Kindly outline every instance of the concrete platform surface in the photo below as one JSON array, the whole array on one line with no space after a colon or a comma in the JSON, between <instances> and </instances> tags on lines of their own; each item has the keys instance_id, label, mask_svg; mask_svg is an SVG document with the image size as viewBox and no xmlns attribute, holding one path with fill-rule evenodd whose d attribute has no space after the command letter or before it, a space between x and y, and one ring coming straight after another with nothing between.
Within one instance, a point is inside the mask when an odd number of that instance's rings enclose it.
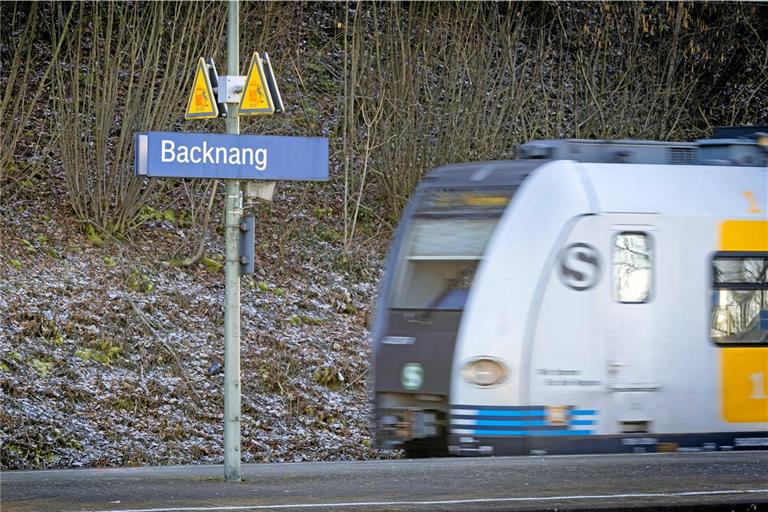
<instances>
[{"instance_id":1,"label":"concrete platform surface","mask_svg":"<svg viewBox=\"0 0 768 512\"><path fill-rule=\"evenodd\" d=\"M358 510L497 510L768 510L768 451L742 451L663 454L471 458L351 462L328 462L243 465L243 482L224 482L222 466L155 467L3 472L0 476L0 507L3 512L55 511L66 512L126 511L159 512L291 510L303 511Z\"/></svg>"}]
</instances>

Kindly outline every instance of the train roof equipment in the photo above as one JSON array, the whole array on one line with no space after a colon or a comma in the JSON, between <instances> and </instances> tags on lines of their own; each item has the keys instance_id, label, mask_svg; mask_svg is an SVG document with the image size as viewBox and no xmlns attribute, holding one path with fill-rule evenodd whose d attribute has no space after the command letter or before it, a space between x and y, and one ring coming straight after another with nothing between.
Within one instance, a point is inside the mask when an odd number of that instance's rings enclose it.
<instances>
[{"instance_id":1,"label":"train roof equipment","mask_svg":"<svg viewBox=\"0 0 768 512\"><path fill-rule=\"evenodd\" d=\"M742 166L768 166L768 127L759 127L719 128L713 139L701 139L694 142L665 142L641 140L600 140L566 139L535 140L521 145L518 152L521 159L548 160L572 160L580 162L598 163L689 165Z\"/></svg>"}]
</instances>

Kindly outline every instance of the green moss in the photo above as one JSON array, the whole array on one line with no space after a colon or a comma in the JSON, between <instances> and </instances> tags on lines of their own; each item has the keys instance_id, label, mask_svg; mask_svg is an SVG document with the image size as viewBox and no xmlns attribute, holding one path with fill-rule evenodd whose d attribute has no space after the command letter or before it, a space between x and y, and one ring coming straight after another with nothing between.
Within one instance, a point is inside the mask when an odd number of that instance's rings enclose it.
<instances>
[{"instance_id":1,"label":"green moss","mask_svg":"<svg viewBox=\"0 0 768 512\"><path fill-rule=\"evenodd\" d=\"M321 325L325 322L322 319L313 317L306 315L301 315L301 320L303 324L308 325Z\"/></svg>"},{"instance_id":2,"label":"green moss","mask_svg":"<svg viewBox=\"0 0 768 512\"><path fill-rule=\"evenodd\" d=\"M16 259L11 259L10 261L11 265L18 269L22 269L23 266L20 260Z\"/></svg>"},{"instance_id":3,"label":"green moss","mask_svg":"<svg viewBox=\"0 0 768 512\"><path fill-rule=\"evenodd\" d=\"M114 344L107 340L100 340L94 348L85 347L77 349L75 353L76 356L85 361L96 361L106 365L111 365L113 361L121 356L123 352L122 346Z\"/></svg>"},{"instance_id":4,"label":"green moss","mask_svg":"<svg viewBox=\"0 0 768 512\"><path fill-rule=\"evenodd\" d=\"M35 371L42 377L46 377L50 372L53 366L53 362L35 358L31 362L30 364Z\"/></svg>"},{"instance_id":5,"label":"green moss","mask_svg":"<svg viewBox=\"0 0 768 512\"><path fill-rule=\"evenodd\" d=\"M330 217L330 216L332 212L332 208L315 208L313 212L314 217L319 220L322 220L327 218Z\"/></svg>"},{"instance_id":6,"label":"green moss","mask_svg":"<svg viewBox=\"0 0 768 512\"><path fill-rule=\"evenodd\" d=\"M177 219L175 211L171 209L157 210L149 206L144 206L140 211L138 218L141 221L153 220L157 221L164 220L169 222L176 223ZM181 219L179 223L181 226Z\"/></svg>"},{"instance_id":7,"label":"green moss","mask_svg":"<svg viewBox=\"0 0 768 512\"><path fill-rule=\"evenodd\" d=\"M116 400L113 403L114 408L118 410L128 410L132 408L132 404L131 401L126 398L120 398Z\"/></svg>"},{"instance_id":8,"label":"green moss","mask_svg":"<svg viewBox=\"0 0 768 512\"><path fill-rule=\"evenodd\" d=\"M322 325L324 320L317 318L306 315L301 315L293 314L288 317L287 320L288 323L295 326L302 325Z\"/></svg>"},{"instance_id":9,"label":"green moss","mask_svg":"<svg viewBox=\"0 0 768 512\"><path fill-rule=\"evenodd\" d=\"M39 334L45 339L53 342L57 346L63 345L64 339L61 330L56 323L52 320L43 320L39 327Z\"/></svg>"},{"instance_id":10,"label":"green moss","mask_svg":"<svg viewBox=\"0 0 768 512\"><path fill-rule=\"evenodd\" d=\"M106 255L102 257L102 259L106 267L110 268L116 266L116 264L115 259L110 256Z\"/></svg>"},{"instance_id":11,"label":"green moss","mask_svg":"<svg viewBox=\"0 0 768 512\"><path fill-rule=\"evenodd\" d=\"M319 230L319 234L320 238L328 242L333 243L337 243L342 239L342 235L337 231L331 228L325 226L321 226Z\"/></svg>"},{"instance_id":12,"label":"green moss","mask_svg":"<svg viewBox=\"0 0 768 512\"><path fill-rule=\"evenodd\" d=\"M325 66L316 62L310 62L306 66L313 74L317 84L322 91L330 93L338 91L339 85L337 81L333 77Z\"/></svg>"},{"instance_id":13,"label":"green moss","mask_svg":"<svg viewBox=\"0 0 768 512\"><path fill-rule=\"evenodd\" d=\"M330 78L323 78L319 81L319 85L323 88L324 91L330 93L336 93L339 89L339 85L337 81L329 77Z\"/></svg>"},{"instance_id":14,"label":"green moss","mask_svg":"<svg viewBox=\"0 0 768 512\"><path fill-rule=\"evenodd\" d=\"M106 339L99 341L98 345L98 349L101 353L105 355L110 362L115 359L121 356L123 352L122 346L118 344L114 344Z\"/></svg>"},{"instance_id":15,"label":"green moss","mask_svg":"<svg viewBox=\"0 0 768 512\"><path fill-rule=\"evenodd\" d=\"M88 224L86 226L86 236L88 241L95 246L100 246L103 244L103 240L96 231L92 225Z\"/></svg>"},{"instance_id":16,"label":"green moss","mask_svg":"<svg viewBox=\"0 0 768 512\"><path fill-rule=\"evenodd\" d=\"M219 262L211 258L207 257L203 257L200 261L204 264L209 271L219 272L223 269L223 265Z\"/></svg>"},{"instance_id":17,"label":"green moss","mask_svg":"<svg viewBox=\"0 0 768 512\"><path fill-rule=\"evenodd\" d=\"M191 227L192 223L191 220L191 216L185 211L181 211L177 217L177 225L181 228Z\"/></svg>"},{"instance_id":18,"label":"green moss","mask_svg":"<svg viewBox=\"0 0 768 512\"><path fill-rule=\"evenodd\" d=\"M330 389L336 390L340 389L345 379L340 371L332 367L318 367L313 371L312 377L314 381Z\"/></svg>"},{"instance_id":19,"label":"green moss","mask_svg":"<svg viewBox=\"0 0 768 512\"><path fill-rule=\"evenodd\" d=\"M94 359L93 354L93 350L92 350L88 348L78 348L75 352L75 356L85 361L89 361Z\"/></svg>"},{"instance_id":20,"label":"green moss","mask_svg":"<svg viewBox=\"0 0 768 512\"><path fill-rule=\"evenodd\" d=\"M153 284L148 276L138 271L135 271L130 275L126 281L126 286L131 290L143 293L150 293L154 288Z\"/></svg>"},{"instance_id":21,"label":"green moss","mask_svg":"<svg viewBox=\"0 0 768 512\"><path fill-rule=\"evenodd\" d=\"M35 247L30 241L26 239L21 239L21 243L25 250L29 253L35 253L38 251Z\"/></svg>"},{"instance_id":22,"label":"green moss","mask_svg":"<svg viewBox=\"0 0 768 512\"><path fill-rule=\"evenodd\" d=\"M45 432L41 432L31 437L27 437L25 441L20 444L14 443L9 443L3 448L9 453L21 458L35 466L40 467L51 463L54 459L53 452L53 445L47 440Z\"/></svg>"},{"instance_id":23,"label":"green moss","mask_svg":"<svg viewBox=\"0 0 768 512\"><path fill-rule=\"evenodd\" d=\"M156 210L150 206L146 205L147 206L142 207L139 213L138 219L143 221L147 220L154 219L156 214Z\"/></svg>"}]
</instances>

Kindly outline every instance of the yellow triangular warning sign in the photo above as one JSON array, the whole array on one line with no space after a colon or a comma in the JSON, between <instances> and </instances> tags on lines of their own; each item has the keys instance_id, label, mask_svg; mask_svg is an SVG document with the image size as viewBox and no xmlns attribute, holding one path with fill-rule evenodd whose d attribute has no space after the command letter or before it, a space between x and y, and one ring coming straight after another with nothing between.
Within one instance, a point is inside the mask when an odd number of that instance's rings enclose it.
<instances>
[{"instance_id":1,"label":"yellow triangular warning sign","mask_svg":"<svg viewBox=\"0 0 768 512\"><path fill-rule=\"evenodd\" d=\"M246 80L245 87L241 99L238 114L243 115L269 114L274 114L275 109L266 79L261 59L258 53L254 51Z\"/></svg>"},{"instance_id":2,"label":"yellow triangular warning sign","mask_svg":"<svg viewBox=\"0 0 768 512\"><path fill-rule=\"evenodd\" d=\"M185 119L199 119L216 118L219 114L218 107L213 92L204 59L200 57L195 73L195 77L191 94L190 94L185 115Z\"/></svg>"}]
</instances>

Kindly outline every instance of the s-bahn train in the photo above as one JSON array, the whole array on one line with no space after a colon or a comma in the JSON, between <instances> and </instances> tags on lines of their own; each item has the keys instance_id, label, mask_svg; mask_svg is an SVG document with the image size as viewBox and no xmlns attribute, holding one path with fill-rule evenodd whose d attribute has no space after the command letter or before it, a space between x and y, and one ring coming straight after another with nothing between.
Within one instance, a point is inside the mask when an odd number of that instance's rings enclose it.
<instances>
[{"instance_id":1,"label":"s-bahn train","mask_svg":"<svg viewBox=\"0 0 768 512\"><path fill-rule=\"evenodd\" d=\"M375 435L380 448L404 448L407 456L532 454L751 449L768 447L768 135L759 131L751 136L710 139L691 143L567 140L536 141L520 146L521 159L448 165L429 172L408 202L390 248L373 324Z\"/></svg>"}]
</instances>

